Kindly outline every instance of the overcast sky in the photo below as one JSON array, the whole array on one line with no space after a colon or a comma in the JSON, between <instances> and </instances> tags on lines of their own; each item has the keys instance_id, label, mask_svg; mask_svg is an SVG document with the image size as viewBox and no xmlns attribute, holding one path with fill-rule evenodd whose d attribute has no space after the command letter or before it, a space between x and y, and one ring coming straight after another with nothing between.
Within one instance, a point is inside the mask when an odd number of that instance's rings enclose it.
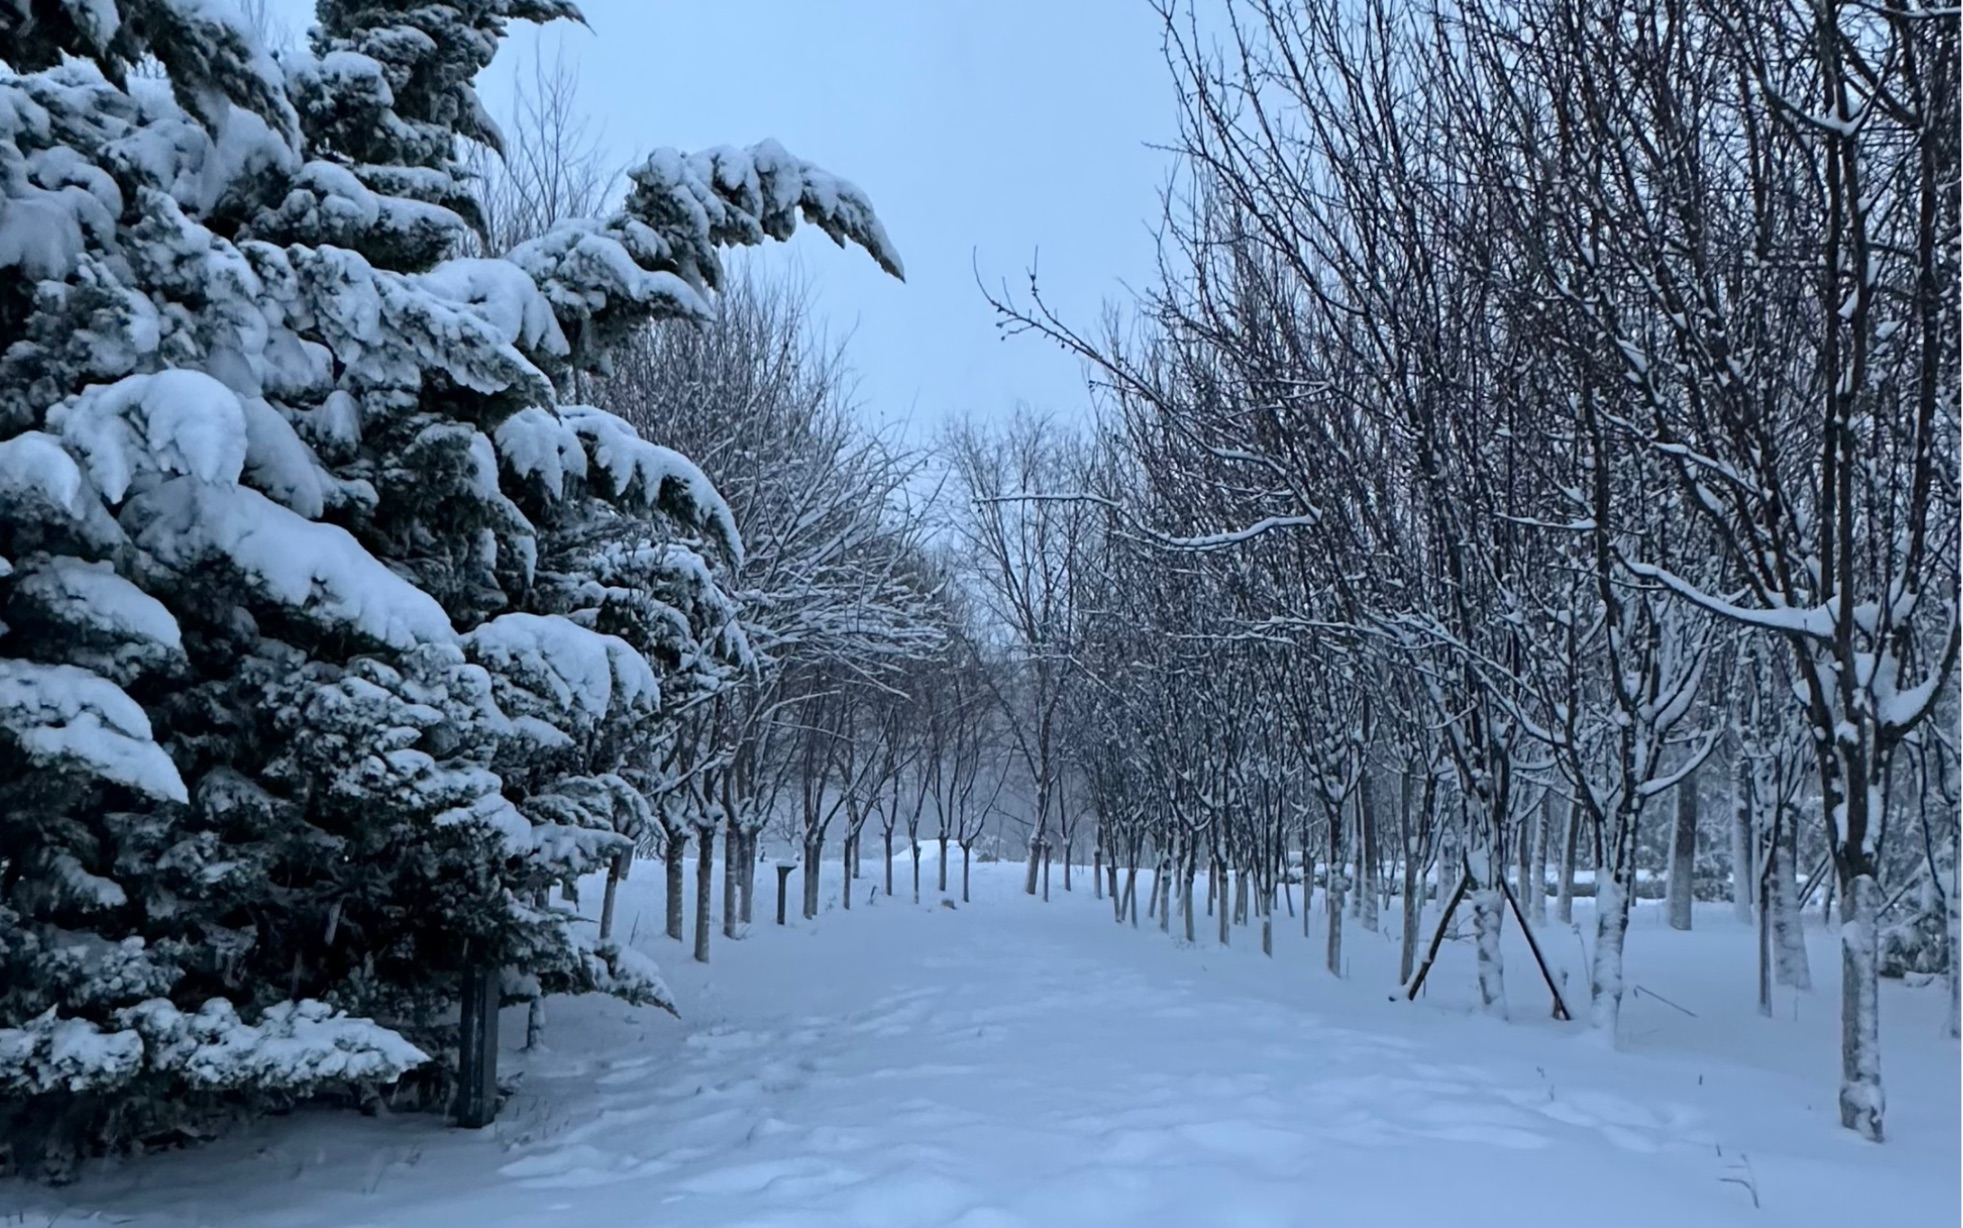
<instances>
[{"instance_id":1,"label":"overcast sky","mask_svg":"<svg viewBox=\"0 0 1963 1228\"><path fill-rule=\"evenodd\" d=\"M620 161L664 144L687 150L775 137L793 152L855 182L870 195L907 265L906 285L885 278L862 252L839 252L814 230L762 258L806 274L829 332L850 334L848 351L866 414L922 440L950 413L1007 414L1019 400L1069 417L1084 412L1079 364L1037 338L999 340L973 271L1021 290L1030 261L1038 257L1046 296L1074 322L1093 327L1103 304L1146 282L1151 264L1150 226L1168 159L1156 149L1172 132L1173 96L1161 56L1157 18L1147 0L580 0L592 30L561 25L539 35L520 25L480 86L494 114L508 113L513 74L539 44L577 66L582 100ZM286 0L282 14L297 35L311 22L311 3Z\"/></svg>"}]
</instances>

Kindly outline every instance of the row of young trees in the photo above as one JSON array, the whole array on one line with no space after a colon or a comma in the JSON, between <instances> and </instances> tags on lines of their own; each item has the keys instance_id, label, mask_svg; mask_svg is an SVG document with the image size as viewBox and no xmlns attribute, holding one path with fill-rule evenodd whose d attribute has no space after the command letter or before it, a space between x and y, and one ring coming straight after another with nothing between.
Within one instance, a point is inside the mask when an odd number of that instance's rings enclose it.
<instances>
[{"instance_id":1,"label":"row of young trees","mask_svg":"<svg viewBox=\"0 0 1963 1228\"><path fill-rule=\"evenodd\" d=\"M667 861L670 935L682 938L686 847L697 849L695 954L708 958L714 844L723 842L727 933L750 914L758 840L768 834L803 868L803 912L816 913L827 849L840 850L846 908L873 838L892 894L896 844L919 892L921 846L968 855L988 830L1026 836L1030 895L1086 847L1119 921L1148 915L1195 938L1201 877L1223 942L1235 922L1271 929L1294 884L1322 892L1329 970L1341 974L1345 918L1370 930L1398 903L1402 978L1415 988L1452 912L1470 911L1481 1002L1506 1010L1501 927L1573 920L1576 894L1592 894L1587 1018L1614 1036L1630 907L1654 883L1682 928L1696 899L1726 897L1759 928L1761 1010L1776 983L1809 986L1801 908L1840 911L1843 1124L1873 1139L1882 1135L1877 979L1887 972L1946 973L1955 1030L1957 879L1957 15L1904 1L1653 0L1640 4L1223 0L1161 9L1181 110L1181 172L1165 203L1159 279L1129 322L1089 336L1048 313L1039 294L997 297L1006 329L1047 334L1097 371L1098 423L1081 436L1030 414L998 428L955 425L924 455L901 455L854 427L835 353L814 344L798 299L756 284L729 297L714 327L640 334L590 395L713 471L749 550L731 609L753 656L747 680L677 706L665 775L679 782L642 843ZM603 191L566 170L599 165L549 122L503 190L514 243Z\"/></svg>"},{"instance_id":2,"label":"row of young trees","mask_svg":"<svg viewBox=\"0 0 1963 1228\"><path fill-rule=\"evenodd\" d=\"M1039 290L995 297L1006 329L1046 334L1093 365L1105 410L1096 437L1076 446L1028 433L1008 482L957 448L994 612L1021 652L1040 845L1060 760L1092 805L1120 916L1136 916L1135 867L1156 863L1161 925L1172 890L1191 938L1195 877L1238 890L1265 919L1295 862L1321 868L1335 971L1348 896L1365 927L1385 900L1403 898L1403 971L1417 976L1426 879L1471 907L1481 1001L1504 1012L1503 918L1544 916L1546 868L1558 851L1559 910L1568 918L1576 865L1595 870L1588 1017L1612 1036L1623 995L1622 949L1641 867L1668 872L1673 924L1689 925L1701 799L1726 799L1732 899L1764 917L1762 984L1806 977L1795 912L1806 849L1824 850L1806 885L1838 903L1842 970L1841 1122L1869 1139L1883 1132L1877 981L1884 958L1948 968L1955 1031L1958 495L1958 15L1905 1L1653 0L1637 3L1223 0L1161 9L1182 112L1180 174L1166 199L1159 279L1130 323L1088 335L1048 312Z\"/></svg>"}]
</instances>

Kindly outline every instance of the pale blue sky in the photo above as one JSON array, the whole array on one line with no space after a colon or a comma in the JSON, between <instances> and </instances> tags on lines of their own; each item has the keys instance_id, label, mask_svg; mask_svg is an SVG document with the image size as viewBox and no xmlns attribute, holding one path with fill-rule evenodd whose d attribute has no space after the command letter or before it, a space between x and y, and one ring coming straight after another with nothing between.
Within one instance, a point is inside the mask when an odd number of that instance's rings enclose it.
<instances>
[{"instance_id":1,"label":"pale blue sky","mask_svg":"<svg viewBox=\"0 0 1963 1228\"><path fill-rule=\"evenodd\" d=\"M1173 93L1160 53L1158 20L1147 0L580 0L592 29L557 27L542 34L547 59L557 50L578 67L582 100L620 160L662 144L688 149L775 137L793 152L857 183L871 196L907 264L907 284L887 280L861 252L839 252L814 231L764 257L803 270L831 333L850 332L849 354L867 415L923 441L949 412L1006 415L1019 400L1070 418L1083 413L1085 397L1079 364L1037 338L998 340L973 272L1022 290L1029 261L1038 257L1046 296L1073 321L1094 328L1103 304L1148 280L1152 262L1151 224L1168 162L1151 144L1168 141L1173 129ZM541 36L520 26L480 87L495 114L507 111L512 76ZM282 14L298 33L311 19L311 4L286 0Z\"/></svg>"}]
</instances>

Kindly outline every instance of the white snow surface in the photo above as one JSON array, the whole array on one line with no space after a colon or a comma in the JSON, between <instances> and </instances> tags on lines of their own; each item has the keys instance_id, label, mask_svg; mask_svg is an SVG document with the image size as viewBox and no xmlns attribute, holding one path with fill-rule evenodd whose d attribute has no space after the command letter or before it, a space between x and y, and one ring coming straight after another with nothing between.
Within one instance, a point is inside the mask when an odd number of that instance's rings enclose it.
<instances>
[{"instance_id":1,"label":"white snow surface","mask_svg":"<svg viewBox=\"0 0 1963 1228\"><path fill-rule=\"evenodd\" d=\"M460 1132L429 1116L298 1112L202 1148L98 1168L73 1188L0 1185L0 1209L34 1222L106 1222L157 1228L422 1228L436 1224L534 1228L547 1223L725 1228L965 1228L1587 1223L1592 1228L1957 1223L1958 1048L1942 1036L1942 992L1883 985L1890 1142L1875 1147L1837 1128L1835 936L1813 927L1818 990L1780 996L1774 1019L1755 1016L1751 933L1720 904L1699 911L1693 933L1668 931L1660 910L1640 905L1632 924L1621 1052L1547 1017L1547 996L1509 929L1511 1024L1478 1017L1469 941L1450 942L1420 1002L1393 1001L1395 910L1379 936L1347 926L1348 979L1322 972L1320 899L1312 938L1280 912L1273 959L1261 956L1255 931L1236 927L1231 948L1177 946L1154 928L1115 927L1084 876L1046 905L1021 895L1018 864L975 865L973 906L940 907L931 849L923 862L924 905L908 901L909 858L896 854L897 898L865 898L883 874L870 855L850 912L839 909L836 861L818 920L777 928L767 849L753 927L700 966L663 936L660 866L645 863L620 887L617 936L661 960L681 1018L599 997L548 1001L544 1050L523 1055L524 1008L503 1014L503 1064L525 1078L491 1129ZM1576 934L1552 924L1541 932L1558 965L1583 975ZM590 917L602 896L597 876L580 893Z\"/></svg>"}]
</instances>

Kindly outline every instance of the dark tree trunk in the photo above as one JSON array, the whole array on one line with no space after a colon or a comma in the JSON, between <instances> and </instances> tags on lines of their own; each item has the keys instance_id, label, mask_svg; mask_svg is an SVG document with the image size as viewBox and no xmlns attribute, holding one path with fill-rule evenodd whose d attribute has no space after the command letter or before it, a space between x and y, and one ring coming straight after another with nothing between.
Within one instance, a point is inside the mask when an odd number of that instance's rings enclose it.
<instances>
[{"instance_id":1,"label":"dark tree trunk","mask_svg":"<svg viewBox=\"0 0 1963 1228\"><path fill-rule=\"evenodd\" d=\"M725 938L734 939L737 931L741 836L739 827L733 819L725 823L723 841L723 869L722 927Z\"/></svg>"},{"instance_id":2,"label":"dark tree trunk","mask_svg":"<svg viewBox=\"0 0 1963 1228\"><path fill-rule=\"evenodd\" d=\"M803 891L803 914L807 920L818 916L820 889L820 859L822 852L823 842L821 838L816 840L806 839L804 847L802 883Z\"/></svg>"},{"instance_id":3,"label":"dark tree trunk","mask_svg":"<svg viewBox=\"0 0 1963 1228\"><path fill-rule=\"evenodd\" d=\"M1676 786L1676 818L1669 871L1667 921L1671 928L1685 932L1692 928L1699 811L1697 777L1694 772Z\"/></svg>"},{"instance_id":4,"label":"dark tree trunk","mask_svg":"<svg viewBox=\"0 0 1963 1228\"><path fill-rule=\"evenodd\" d=\"M709 962L713 908L713 888L714 876L713 855L715 840L715 829L711 826L702 826L697 831L698 850L696 881L696 901L693 957L698 962Z\"/></svg>"},{"instance_id":5,"label":"dark tree trunk","mask_svg":"<svg viewBox=\"0 0 1963 1228\"><path fill-rule=\"evenodd\" d=\"M666 924L668 937L679 942L684 940L684 922L685 912L684 897L685 885L684 862L686 847L684 839L678 833L669 833L664 848L666 899Z\"/></svg>"}]
</instances>

